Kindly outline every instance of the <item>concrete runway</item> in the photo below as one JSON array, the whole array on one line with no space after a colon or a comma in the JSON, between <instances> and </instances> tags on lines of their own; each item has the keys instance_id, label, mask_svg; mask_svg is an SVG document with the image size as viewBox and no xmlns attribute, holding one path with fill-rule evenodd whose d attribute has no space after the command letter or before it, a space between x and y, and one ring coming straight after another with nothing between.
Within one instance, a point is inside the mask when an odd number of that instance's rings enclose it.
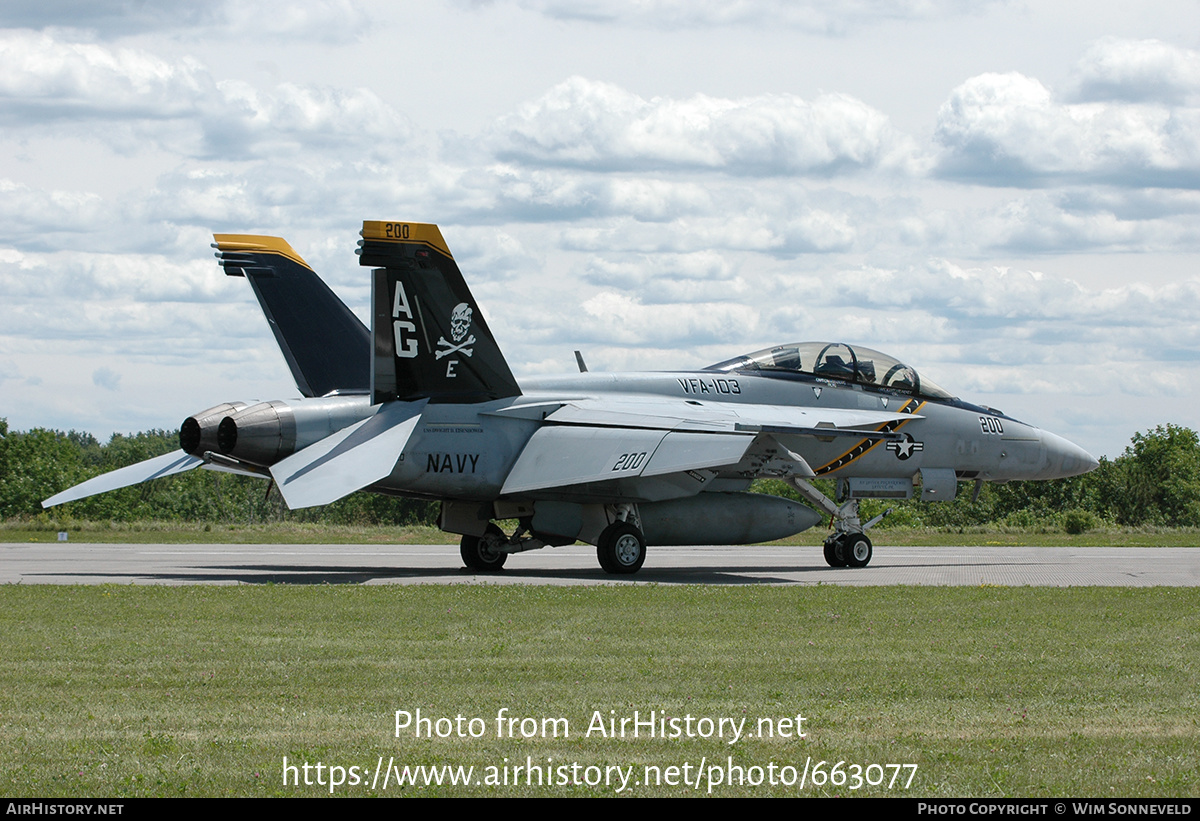
<instances>
[{"instance_id":1,"label":"concrete runway","mask_svg":"<svg viewBox=\"0 0 1200 821\"><path fill-rule=\"evenodd\" d=\"M501 574L477 574L464 569L456 545L231 545L95 544L73 543L0 544L0 583L9 584L394 584L546 584L561 585L646 583L665 584L883 585L1118 586L1200 586L1200 548L974 547L877 547L870 566L855 570L828 568L818 547L651 547L644 568L632 577L611 576L598 567L594 548L582 546L545 549L512 556Z\"/></svg>"}]
</instances>

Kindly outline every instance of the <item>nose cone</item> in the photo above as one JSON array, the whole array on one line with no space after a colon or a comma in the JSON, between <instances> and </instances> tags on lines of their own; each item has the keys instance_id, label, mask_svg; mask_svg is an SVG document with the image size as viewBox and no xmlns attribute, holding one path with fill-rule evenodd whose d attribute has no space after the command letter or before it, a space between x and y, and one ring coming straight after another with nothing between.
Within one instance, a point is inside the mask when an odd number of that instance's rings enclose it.
<instances>
[{"instance_id":1,"label":"nose cone","mask_svg":"<svg viewBox=\"0 0 1200 821\"><path fill-rule=\"evenodd\" d=\"M1051 479L1068 477L1088 473L1098 467L1098 461L1083 449L1065 439L1047 431L1041 431L1042 443L1045 449L1046 469L1039 478Z\"/></svg>"}]
</instances>

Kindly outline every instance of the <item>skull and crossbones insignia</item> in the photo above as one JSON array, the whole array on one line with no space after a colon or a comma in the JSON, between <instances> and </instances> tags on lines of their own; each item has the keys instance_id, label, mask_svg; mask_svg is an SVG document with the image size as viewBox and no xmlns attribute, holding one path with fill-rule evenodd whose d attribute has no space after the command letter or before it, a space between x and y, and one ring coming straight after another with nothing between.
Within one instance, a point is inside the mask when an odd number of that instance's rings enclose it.
<instances>
[{"instance_id":1,"label":"skull and crossbones insignia","mask_svg":"<svg viewBox=\"0 0 1200 821\"><path fill-rule=\"evenodd\" d=\"M473 355L473 348L476 338L473 334L468 336L472 320L472 308L466 303L460 303L453 310L450 317L452 342L448 341L443 337L439 337L438 344L438 349L435 353L435 358L439 360L446 356L456 353L461 353L469 357Z\"/></svg>"}]
</instances>

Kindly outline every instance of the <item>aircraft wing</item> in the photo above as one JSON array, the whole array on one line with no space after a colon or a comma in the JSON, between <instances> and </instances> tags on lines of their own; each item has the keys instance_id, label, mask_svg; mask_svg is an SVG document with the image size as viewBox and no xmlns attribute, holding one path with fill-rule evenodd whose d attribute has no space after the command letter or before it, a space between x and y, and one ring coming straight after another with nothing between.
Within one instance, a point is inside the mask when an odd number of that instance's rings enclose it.
<instances>
[{"instance_id":1,"label":"aircraft wing","mask_svg":"<svg viewBox=\"0 0 1200 821\"><path fill-rule=\"evenodd\" d=\"M748 404L708 403L670 398L617 401L610 399L582 398L534 405L534 410L547 423L533 435L505 481L503 493L510 494L611 480L644 478L730 467L745 462L748 470L769 475L814 475L809 464L776 439L775 435L891 439L901 435L878 428L920 417L910 414L850 409L820 409ZM496 413L527 414L530 406L514 406Z\"/></svg>"}]
</instances>

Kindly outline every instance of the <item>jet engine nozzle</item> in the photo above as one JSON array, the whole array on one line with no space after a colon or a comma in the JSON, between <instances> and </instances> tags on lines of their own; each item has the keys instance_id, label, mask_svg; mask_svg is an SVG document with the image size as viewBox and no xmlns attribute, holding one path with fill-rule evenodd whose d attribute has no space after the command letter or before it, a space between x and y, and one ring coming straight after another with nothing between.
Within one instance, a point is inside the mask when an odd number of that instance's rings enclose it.
<instances>
[{"instance_id":1,"label":"jet engine nozzle","mask_svg":"<svg viewBox=\"0 0 1200 821\"><path fill-rule=\"evenodd\" d=\"M252 405L222 419L218 426L217 441L221 452L243 461L263 466L268 466L294 452L296 440L296 421L289 405L283 401L272 401Z\"/></svg>"},{"instance_id":2,"label":"jet engine nozzle","mask_svg":"<svg viewBox=\"0 0 1200 821\"><path fill-rule=\"evenodd\" d=\"M223 418L246 407L246 402L233 402L223 403L191 416L184 420L179 429L179 440L181 449L189 454L202 457L205 452L219 450L217 439L218 426Z\"/></svg>"},{"instance_id":3,"label":"jet engine nozzle","mask_svg":"<svg viewBox=\"0 0 1200 821\"><path fill-rule=\"evenodd\" d=\"M371 415L375 411L366 395L353 395L264 402L240 409L223 417L217 427L216 440L221 453L251 464L268 467L299 450Z\"/></svg>"}]
</instances>

